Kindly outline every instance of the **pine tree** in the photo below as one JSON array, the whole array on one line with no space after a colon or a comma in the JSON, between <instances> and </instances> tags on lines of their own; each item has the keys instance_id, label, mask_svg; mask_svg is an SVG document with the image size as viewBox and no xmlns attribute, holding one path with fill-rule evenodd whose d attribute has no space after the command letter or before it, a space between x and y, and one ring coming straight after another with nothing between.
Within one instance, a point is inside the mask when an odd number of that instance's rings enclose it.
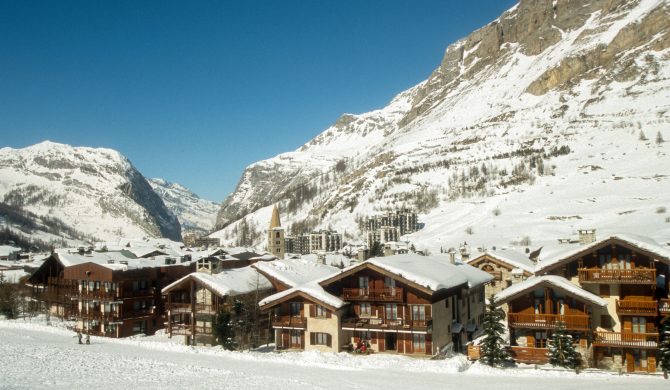
<instances>
[{"instance_id":1,"label":"pine tree","mask_svg":"<svg viewBox=\"0 0 670 390\"><path fill-rule=\"evenodd\" d=\"M667 318L661 322L661 327L660 331L661 339L659 346L658 357L658 365L662 370L667 380L668 375L670 372L670 319Z\"/></svg>"},{"instance_id":2,"label":"pine tree","mask_svg":"<svg viewBox=\"0 0 670 390\"><path fill-rule=\"evenodd\" d=\"M664 142L664 140L660 131L658 131L656 137L656 144L660 145L660 144Z\"/></svg>"},{"instance_id":3,"label":"pine tree","mask_svg":"<svg viewBox=\"0 0 670 390\"><path fill-rule=\"evenodd\" d=\"M648 139L642 130L640 130L639 135L639 140L642 141L647 141Z\"/></svg>"},{"instance_id":4,"label":"pine tree","mask_svg":"<svg viewBox=\"0 0 670 390\"><path fill-rule=\"evenodd\" d=\"M0 315L4 315L6 318L11 319L16 318L19 314L19 297L16 288L6 281L4 274L1 270L0 272Z\"/></svg>"},{"instance_id":5,"label":"pine tree","mask_svg":"<svg viewBox=\"0 0 670 390\"><path fill-rule=\"evenodd\" d=\"M506 330L502 322L505 317L504 311L498 306L495 300L495 295L491 295L487 309L484 315L482 327L485 335L480 347L480 355L483 363L492 366L498 366L510 362L510 356L502 336Z\"/></svg>"},{"instance_id":6,"label":"pine tree","mask_svg":"<svg viewBox=\"0 0 670 390\"><path fill-rule=\"evenodd\" d=\"M217 313L213 326L213 330L216 337L218 343L228 350L236 350L235 330L231 322L231 314L227 309L223 309Z\"/></svg>"},{"instance_id":7,"label":"pine tree","mask_svg":"<svg viewBox=\"0 0 670 390\"><path fill-rule=\"evenodd\" d=\"M548 354L549 358L549 363L553 365L573 369L579 367L581 363L581 359L578 352L576 351L573 343L572 336L567 333L564 326L560 326L551 336L548 344L549 352Z\"/></svg>"}]
</instances>

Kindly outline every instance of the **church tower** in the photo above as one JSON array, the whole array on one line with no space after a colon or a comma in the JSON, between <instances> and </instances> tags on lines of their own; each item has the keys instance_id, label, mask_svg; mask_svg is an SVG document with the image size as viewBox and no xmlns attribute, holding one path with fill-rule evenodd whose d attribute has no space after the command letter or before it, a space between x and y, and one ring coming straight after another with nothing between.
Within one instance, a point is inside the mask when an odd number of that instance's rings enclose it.
<instances>
[{"instance_id":1,"label":"church tower","mask_svg":"<svg viewBox=\"0 0 670 390\"><path fill-rule=\"evenodd\" d=\"M278 208L274 204L272 212L272 215L268 232L268 241L267 250L278 258L283 260L285 253L285 237L284 230L281 225Z\"/></svg>"}]
</instances>

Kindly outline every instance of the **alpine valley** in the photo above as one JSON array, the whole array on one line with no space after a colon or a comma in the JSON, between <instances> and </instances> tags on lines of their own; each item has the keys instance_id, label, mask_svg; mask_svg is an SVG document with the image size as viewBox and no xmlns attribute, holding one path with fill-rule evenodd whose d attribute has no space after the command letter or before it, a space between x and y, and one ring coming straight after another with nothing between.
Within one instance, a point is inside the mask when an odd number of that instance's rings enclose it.
<instances>
[{"instance_id":1,"label":"alpine valley","mask_svg":"<svg viewBox=\"0 0 670 390\"><path fill-rule=\"evenodd\" d=\"M216 218L219 231L212 234L231 243L241 223L265 229L272 204L278 204L286 226L295 232L329 227L345 233L345 240L360 237L360 219L383 211L409 207L419 211L423 229L404 238L431 251L462 242L485 247L548 242L571 235L579 228L597 228L599 233L629 231L661 238L670 234L670 218L665 210L670 204L670 160L668 153L670 134L670 3L666 0L522 0L497 19L446 48L442 62L425 81L397 95L386 107L365 114L343 114L333 125L297 150L249 165L235 190L223 203Z\"/></svg>"}]
</instances>

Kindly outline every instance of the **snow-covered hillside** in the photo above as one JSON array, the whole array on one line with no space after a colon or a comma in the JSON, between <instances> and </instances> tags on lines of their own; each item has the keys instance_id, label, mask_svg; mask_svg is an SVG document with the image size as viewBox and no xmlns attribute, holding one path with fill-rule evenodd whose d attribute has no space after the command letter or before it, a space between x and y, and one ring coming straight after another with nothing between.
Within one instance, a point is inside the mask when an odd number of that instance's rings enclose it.
<instances>
[{"instance_id":1,"label":"snow-covered hillside","mask_svg":"<svg viewBox=\"0 0 670 390\"><path fill-rule=\"evenodd\" d=\"M160 178L153 178L148 180L155 192L161 197L167 208L175 214L179 220L183 231L188 232L204 233L210 231L214 226L217 211L220 205L214 202L200 198L199 196L183 186L177 183L172 183Z\"/></svg>"},{"instance_id":2,"label":"snow-covered hillside","mask_svg":"<svg viewBox=\"0 0 670 390\"><path fill-rule=\"evenodd\" d=\"M592 1L524 0L494 21L448 47L442 62L427 80L398 95L386 108L359 115L343 115L335 124L297 150L253 164L246 169L235 192L223 202L216 224L224 229L214 235L225 236L240 218L259 220L253 212L265 213L268 205L279 202L284 226L296 224L302 228L331 227L357 237L359 218L384 210L408 206L419 210L426 229L405 238L433 251L465 241L478 246L504 246L527 237L535 245L572 235L576 228L596 228L601 233L628 231L650 235L664 242L670 234L670 156L670 74L670 0L596 0Z\"/></svg>"},{"instance_id":3,"label":"snow-covered hillside","mask_svg":"<svg viewBox=\"0 0 670 390\"><path fill-rule=\"evenodd\" d=\"M0 148L0 201L9 206L32 213L42 218L57 219L64 231L80 233L87 237L72 237L77 238L111 240L121 237L164 237L181 241L181 230L179 221L167 208L145 179L126 158L114 150L76 147L47 141L24 149Z\"/></svg>"}]
</instances>

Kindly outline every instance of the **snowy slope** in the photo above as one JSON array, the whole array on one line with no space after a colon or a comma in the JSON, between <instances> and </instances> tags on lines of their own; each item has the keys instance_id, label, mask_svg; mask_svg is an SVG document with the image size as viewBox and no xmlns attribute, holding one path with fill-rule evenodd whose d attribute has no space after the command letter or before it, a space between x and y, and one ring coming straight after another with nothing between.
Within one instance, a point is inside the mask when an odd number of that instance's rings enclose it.
<instances>
[{"instance_id":1,"label":"snowy slope","mask_svg":"<svg viewBox=\"0 0 670 390\"><path fill-rule=\"evenodd\" d=\"M494 21L447 48L443 61L427 80L397 96L386 108L360 115L343 115L337 123L297 150L248 166L235 192L224 201L218 216L219 236L229 235L228 225L243 217L268 223L253 212L265 213L269 204L279 203L285 226L330 227L359 238L357 219L383 210L408 206L418 209L426 229L405 238L432 251L466 241L473 246L506 246L528 236L533 246L571 235L579 228L597 228L599 233L636 232L667 242L670 235L670 219L664 209L670 205L670 162L668 142L656 142L670 137L670 0L605 1L525 0Z\"/></svg>"},{"instance_id":2,"label":"snowy slope","mask_svg":"<svg viewBox=\"0 0 670 390\"><path fill-rule=\"evenodd\" d=\"M23 149L0 148L0 200L6 204L18 207L42 217L56 218L89 239L113 240L122 237L165 237L181 241L181 230L178 219L169 211L144 178L126 158L114 150L77 147L46 141Z\"/></svg>"},{"instance_id":3,"label":"snowy slope","mask_svg":"<svg viewBox=\"0 0 670 390\"><path fill-rule=\"evenodd\" d=\"M200 233L210 231L214 226L216 214L220 205L214 202L203 199L185 187L177 183L172 183L160 178L153 178L148 180L149 183L157 194L161 197L167 208L177 216L184 232L194 231Z\"/></svg>"},{"instance_id":4,"label":"snowy slope","mask_svg":"<svg viewBox=\"0 0 670 390\"><path fill-rule=\"evenodd\" d=\"M666 388L667 384L660 375L625 375L587 370L577 375L572 371L548 368L536 369L531 366L502 370L467 362L462 355L446 360L429 360L389 354L358 356L346 353L292 352L281 353L253 352L230 352L217 347L194 347L178 345L180 339L161 336L115 339L91 337L91 345L78 345L73 331L28 322L0 320L0 352L8 363L4 364L0 378L0 388L61 389L82 389L86 388L107 389L130 388L163 389L202 389L220 388L243 389L453 389L476 389L491 388L520 390L541 388L562 389L588 388L593 390L642 388L651 390ZM422 385L417 386L418 377Z\"/></svg>"}]
</instances>

